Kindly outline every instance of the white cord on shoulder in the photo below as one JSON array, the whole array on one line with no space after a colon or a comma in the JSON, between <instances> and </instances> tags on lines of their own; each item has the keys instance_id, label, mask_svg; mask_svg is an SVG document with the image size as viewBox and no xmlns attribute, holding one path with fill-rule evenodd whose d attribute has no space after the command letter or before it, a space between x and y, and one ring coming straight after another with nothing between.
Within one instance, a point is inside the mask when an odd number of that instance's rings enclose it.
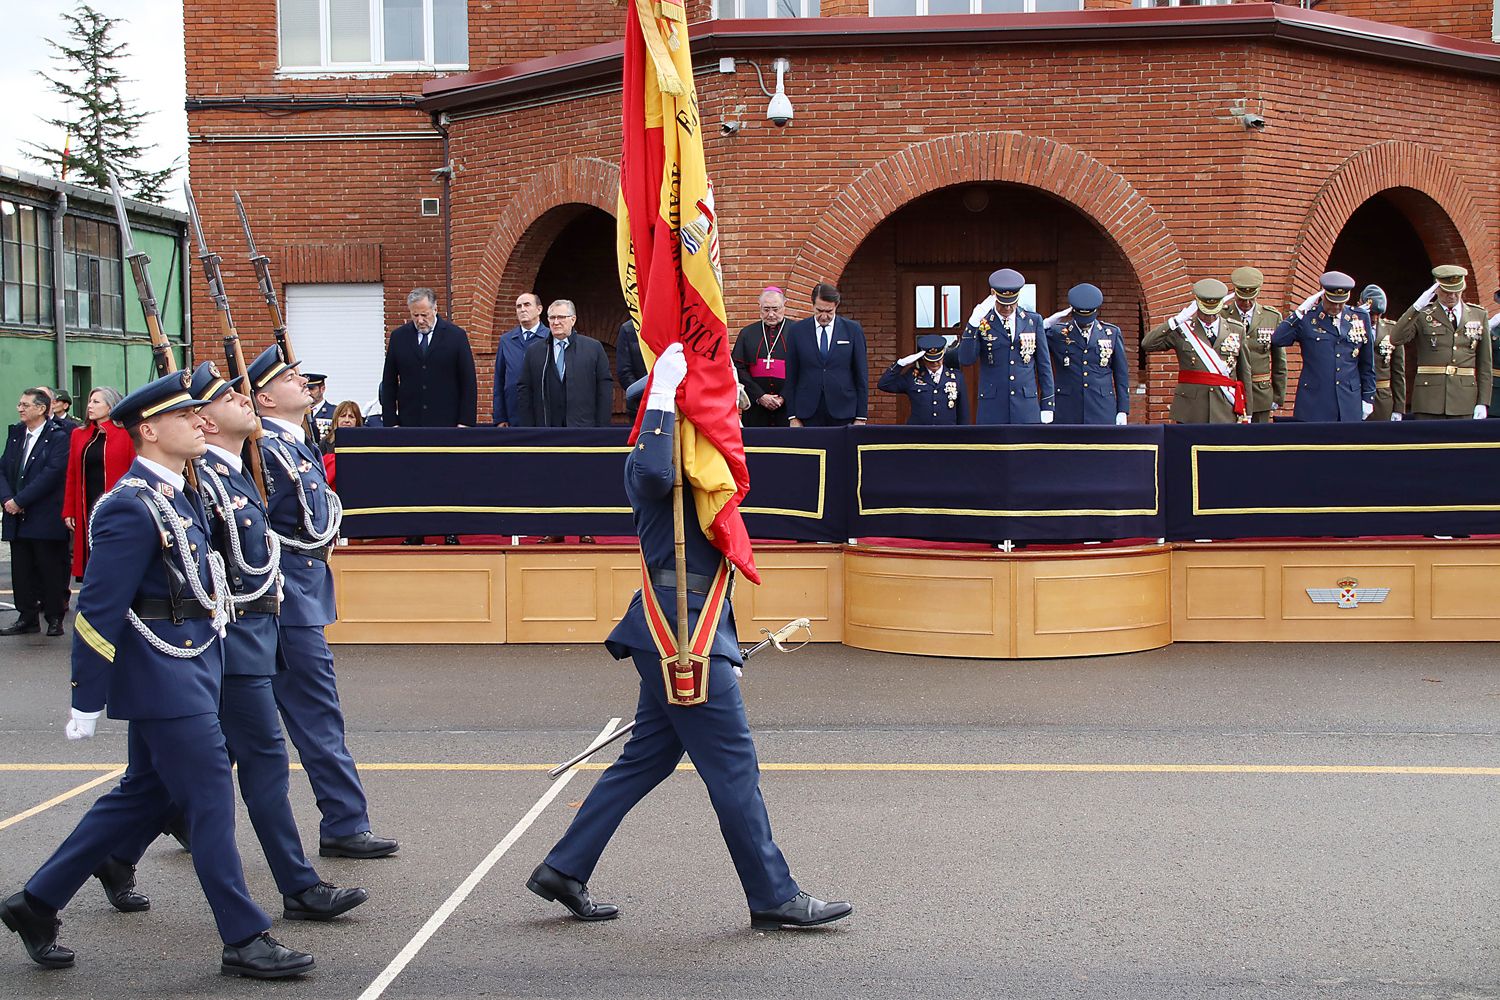
<instances>
[{"instance_id":1,"label":"white cord on shoulder","mask_svg":"<svg viewBox=\"0 0 1500 1000\"><path fill-rule=\"evenodd\" d=\"M296 488L298 501L301 508L303 528L311 540L303 540L277 533L279 539L284 546L301 551L308 551L321 548L331 543L338 533L342 517L342 505L336 493L331 489L324 491L329 512L328 523L323 531L317 530L312 521L312 508L299 473L291 456L280 442L275 442L270 451Z\"/></svg>"},{"instance_id":2,"label":"white cord on shoulder","mask_svg":"<svg viewBox=\"0 0 1500 1000\"><path fill-rule=\"evenodd\" d=\"M234 515L234 507L223 480L204 462L200 467L200 484L207 484L208 504L219 509L229 528L228 539L234 563L242 573L252 576L266 575L260 587L252 593L230 595L234 604L249 604L264 596L275 584L279 574L280 542L274 532L267 530L268 561L264 566L250 566L244 556Z\"/></svg>"}]
</instances>

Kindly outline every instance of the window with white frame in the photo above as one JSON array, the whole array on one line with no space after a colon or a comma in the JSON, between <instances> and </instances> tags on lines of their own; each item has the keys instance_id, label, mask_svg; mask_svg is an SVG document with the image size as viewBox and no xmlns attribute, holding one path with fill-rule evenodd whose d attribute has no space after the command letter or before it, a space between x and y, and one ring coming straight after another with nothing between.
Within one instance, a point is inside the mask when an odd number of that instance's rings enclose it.
<instances>
[{"instance_id":1,"label":"window with white frame","mask_svg":"<svg viewBox=\"0 0 1500 1000\"><path fill-rule=\"evenodd\" d=\"M1075 11L1083 9L1083 0L871 0L870 5L871 16L898 16L985 13L1026 13L1064 11Z\"/></svg>"},{"instance_id":2,"label":"window with white frame","mask_svg":"<svg viewBox=\"0 0 1500 1000\"><path fill-rule=\"evenodd\" d=\"M282 71L441 70L466 69L468 64L467 0L278 0L280 63Z\"/></svg>"},{"instance_id":3,"label":"window with white frame","mask_svg":"<svg viewBox=\"0 0 1500 1000\"><path fill-rule=\"evenodd\" d=\"M713 7L714 17L722 19L741 18L816 17L820 16L820 0L714 0Z\"/></svg>"}]
</instances>

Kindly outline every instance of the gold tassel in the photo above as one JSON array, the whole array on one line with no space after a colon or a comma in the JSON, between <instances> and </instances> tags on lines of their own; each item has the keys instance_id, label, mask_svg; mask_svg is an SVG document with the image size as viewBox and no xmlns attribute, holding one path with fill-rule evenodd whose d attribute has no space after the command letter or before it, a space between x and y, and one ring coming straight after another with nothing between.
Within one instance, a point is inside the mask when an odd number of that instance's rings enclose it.
<instances>
[{"instance_id":1,"label":"gold tassel","mask_svg":"<svg viewBox=\"0 0 1500 1000\"><path fill-rule=\"evenodd\" d=\"M657 73L658 88L665 95L679 97L686 95L687 91L674 65L655 15L653 0L635 0L635 5L648 52L651 56ZM682 8L674 4L675 10L681 14Z\"/></svg>"}]
</instances>

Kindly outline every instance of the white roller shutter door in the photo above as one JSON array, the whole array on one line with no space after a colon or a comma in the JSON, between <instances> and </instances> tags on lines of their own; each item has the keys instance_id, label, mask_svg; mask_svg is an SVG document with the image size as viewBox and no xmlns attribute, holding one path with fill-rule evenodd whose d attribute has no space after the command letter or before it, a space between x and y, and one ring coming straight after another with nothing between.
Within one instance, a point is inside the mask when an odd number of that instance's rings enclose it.
<instances>
[{"instance_id":1,"label":"white roller shutter door","mask_svg":"<svg viewBox=\"0 0 1500 1000\"><path fill-rule=\"evenodd\" d=\"M367 413L367 404L377 397L384 361L385 319L383 285L378 283L320 284L290 284L286 286L286 320L292 343L304 370L328 375L326 400L335 404L351 398Z\"/></svg>"}]
</instances>

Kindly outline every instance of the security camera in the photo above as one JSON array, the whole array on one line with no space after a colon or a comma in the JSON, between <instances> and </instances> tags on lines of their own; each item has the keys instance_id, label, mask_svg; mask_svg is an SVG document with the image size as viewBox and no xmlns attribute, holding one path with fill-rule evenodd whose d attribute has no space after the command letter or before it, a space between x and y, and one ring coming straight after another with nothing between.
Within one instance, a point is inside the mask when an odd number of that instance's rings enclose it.
<instances>
[{"instance_id":1,"label":"security camera","mask_svg":"<svg viewBox=\"0 0 1500 1000\"><path fill-rule=\"evenodd\" d=\"M767 117L777 128L784 128L794 118L794 109L784 90L784 76L789 67L789 61L785 58L777 58L774 63L776 74L776 88L767 108Z\"/></svg>"},{"instance_id":2,"label":"security camera","mask_svg":"<svg viewBox=\"0 0 1500 1000\"><path fill-rule=\"evenodd\" d=\"M1262 130L1267 126L1267 122L1261 115L1247 112L1237 116L1240 122L1245 128L1249 129Z\"/></svg>"}]
</instances>

